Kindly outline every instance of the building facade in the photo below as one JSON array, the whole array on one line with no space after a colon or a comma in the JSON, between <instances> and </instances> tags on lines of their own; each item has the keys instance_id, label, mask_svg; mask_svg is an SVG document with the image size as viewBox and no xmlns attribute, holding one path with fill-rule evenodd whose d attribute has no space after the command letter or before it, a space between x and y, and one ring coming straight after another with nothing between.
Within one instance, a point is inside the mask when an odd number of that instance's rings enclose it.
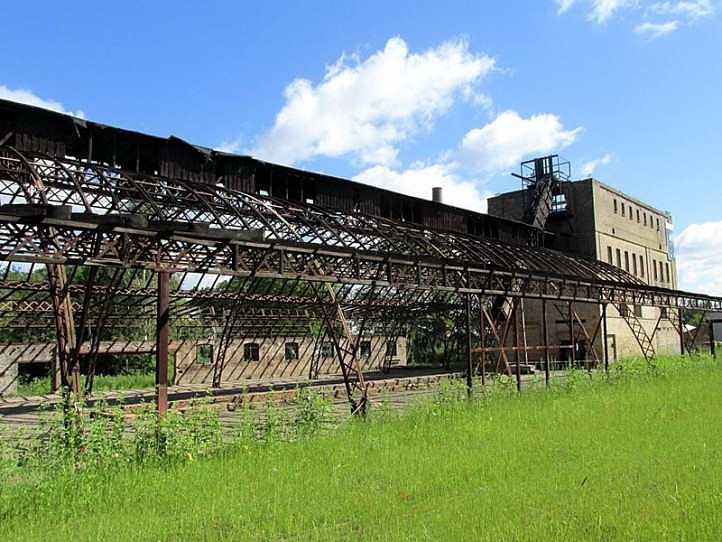
<instances>
[{"instance_id":1,"label":"building facade","mask_svg":"<svg viewBox=\"0 0 722 542\"><path fill-rule=\"evenodd\" d=\"M677 275L673 245L670 238L672 216L595 179L588 179L561 183L559 193L555 196L553 211L547 220L546 229L553 234L552 249L602 261L621 268L646 284L672 289L677 288ZM620 317L619 310L630 311L649 336L654 335L652 344L656 353L680 353L680 342L678 331L663 309L640 306L622 306L618 308L610 305L608 309L607 343L611 360L642 355L642 349L633 331L625 318ZM529 197L528 189L498 195L488 200L488 212L493 215L520 220ZM562 345L571 344L568 307L549 305L550 340ZM541 304L528 300L526 309L528 344L541 344ZM596 306L578 306L574 308L587 331L597 329L602 310ZM575 333L575 341L582 344L582 353L589 348L588 342L594 337L586 337L581 331ZM601 355L603 346L601 331L593 344ZM568 354L559 352L561 358Z\"/></svg>"}]
</instances>

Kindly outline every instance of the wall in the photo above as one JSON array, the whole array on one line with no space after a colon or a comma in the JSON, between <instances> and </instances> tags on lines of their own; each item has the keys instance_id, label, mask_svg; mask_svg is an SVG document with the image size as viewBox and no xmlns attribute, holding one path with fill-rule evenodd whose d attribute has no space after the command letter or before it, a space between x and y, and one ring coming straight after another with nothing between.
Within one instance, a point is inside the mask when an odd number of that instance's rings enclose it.
<instances>
[{"instance_id":1,"label":"wall","mask_svg":"<svg viewBox=\"0 0 722 542\"><path fill-rule=\"evenodd\" d=\"M272 338L241 339L232 341L228 348L222 374L222 382L241 382L245 380L256 380L316 376L323 374L341 374L337 359L334 355L325 355L321 353L322 346L312 337L294 337ZM217 346L205 341L185 341L176 352L176 384L204 383L211 384L213 376L213 359L218 356ZM363 371L375 371L382 368L386 360L386 337L371 337L362 341L370 341L370 355L358 357ZM397 354L389 359L391 366L405 366L407 358L407 343L405 338L399 337L397 341ZM258 361L245 360L245 343L258 343ZM286 359L286 343L296 343L298 347L298 359ZM198 348L204 349L206 353L212 352L211 357L202 360ZM331 354L333 349L325 346L325 354Z\"/></svg>"},{"instance_id":2,"label":"wall","mask_svg":"<svg viewBox=\"0 0 722 542\"><path fill-rule=\"evenodd\" d=\"M0 351L0 395L8 395L15 394L17 389L18 365L14 358L10 355Z\"/></svg>"}]
</instances>

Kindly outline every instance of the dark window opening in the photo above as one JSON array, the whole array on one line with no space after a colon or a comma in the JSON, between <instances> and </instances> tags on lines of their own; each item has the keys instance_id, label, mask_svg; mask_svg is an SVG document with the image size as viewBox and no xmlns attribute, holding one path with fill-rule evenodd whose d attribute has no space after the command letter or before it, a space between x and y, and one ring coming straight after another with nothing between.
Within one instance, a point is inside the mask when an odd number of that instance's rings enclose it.
<instances>
[{"instance_id":1,"label":"dark window opening","mask_svg":"<svg viewBox=\"0 0 722 542\"><path fill-rule=\"evenodd\" d=\"M198 344L196 350L196 363L204 365L208 365L213 363L213 344Z\"/></svg>"},{"instance_id":2,"label":"dark window opening","mask_svg":"<svg viewBox=\"0 0 722 542\"><path fill-rule=\"evenodd\" d=\"M299 344L295 342L289 342L285 344L285 353L284 357L286 361L291 361L299 359Z\"/></svg>"},{"instance_id":3,"label":"dark window opening","mask_svg":"<svg viewBox=\"0 0 722 542\"><path fill-rule=\"evenodd\" d=\"M634 305L634 313L636 317L641 318L642 316L642 306L640 305Z\"/></svg>"},{"instance_id":4,"label":"dark window opening","mask_svg":"<svg viewBox=\"0 0 722 542\"><path fill-rule=\"evenodd\" d=\"M614 213L617 214L618 212L618 204L616 199L613 200Z\"/></svg>"},{"instance_id":5,"label":"dark window opening","mask_svg":"<svg viewBox=\"0 0 722 542\"><path fill-rule=\"evenodd\" d=\"M624 252L625 262L625 271L629 272L630 270L629 258L629 254L628 251L626 251Z\"/></svg>"},{"instance_id":6,"label":"dark window opening","mask_svg":"<svg viewBox=\"0 0 722 542\"><path fill-rule=\"evenodd\" d=\"M397 355L397 342L394 338L394 340L387 340L386 345L386 356L389 357L396 357Z\"/></svg>"},{"instance_id":7,"label":"dark window opening","mask_svg":"<svg viewBox=\"0 0 722 542\"><path fill-rule=\"evenodd\" d=\"M251 362L255 362L259 361L259 343L244 343L244 361Z\"/></svg>"},{"instance_id":8,"label":"dark window opening","mask_svg":"<svg viewBox=\"0 0 722 542\"><path fill-rule=\"evenodd\" d=\"M325 358L332 358L334 354L334 343L332 342L323 342L321 346L321 356Z\"/></svg>"},{"instance_id":9,"label":"dark window opening","mask_svg":"<svg viewBox=\"0 0 722 542\"><path fill-rule=\"evenodd\" d=\"M608 262L609 264L613 264L613 254L612 247L608 246L607 254L608 258Z\"/></svg>"},{"instance_id":10,"label":"dark window opening","mask_svg":"<svg viewBox=\"0 0 722 542\"><path fill-rule=\"evenodd\" d=\"M371 342L369 341L362 341L360 344L360 357L365 358L370 358L371 356Z\"/></svg>"}]
</instances>

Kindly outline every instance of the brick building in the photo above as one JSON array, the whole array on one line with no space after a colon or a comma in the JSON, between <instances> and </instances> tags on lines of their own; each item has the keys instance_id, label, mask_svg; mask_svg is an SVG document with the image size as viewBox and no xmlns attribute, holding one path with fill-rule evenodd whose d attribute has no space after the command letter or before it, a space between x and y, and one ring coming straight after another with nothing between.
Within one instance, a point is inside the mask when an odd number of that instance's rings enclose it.
<instances>
[{"instance_id":1,"label":"brick building","mask_svg":"<svg viewBox=\"0 0 722 542\"><path fill-rule=\"evenodd\" d=\"M625 270L646 284L672 289L677 288L677 276L673 245L670 238L672 223L671 215L592 178L574 181L562 181L557 186L545 228L554 235L553 246L557 250L606 262ZM630 316L638 321L649 336L654 335L652 345L656 353L680 353L679 335L672 318L658 308L638 306L620 306L622 311L630 311ZM642 349L627 321L620 317L619 309L610 304L607 315L608 319L607 341L611 360L642 355ZM488 200L488 211L490 215L521 220L532 191L526 189L500 194ZM571 340L566 309L560 306L549 306L550 339L557 344L570 344ZM541 304L529 300L526 307L528 344L541 344ZM587 329L594 329L602 314L599 306L578 306L577 311ZM600 334L595 343L599 353L603 345ZM586 348L586 337L578 335L576 339Z\"/></svg>"}]
</instances>

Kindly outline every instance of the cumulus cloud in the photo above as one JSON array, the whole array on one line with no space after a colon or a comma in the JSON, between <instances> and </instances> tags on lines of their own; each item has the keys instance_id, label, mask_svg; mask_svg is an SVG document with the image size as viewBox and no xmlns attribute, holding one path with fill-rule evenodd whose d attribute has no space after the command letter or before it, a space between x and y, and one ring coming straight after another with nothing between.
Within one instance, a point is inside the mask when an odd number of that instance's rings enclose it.
<instances>
[{"instance_id":1,"label":"cumulus cloud","mask_svg":"<svg viewBox=\"0 0 722 542\"><path fill-rule=\"evenodd\" d=\"M580 127L570 130L565 129L558 116L551 114L538 114L525 119L514 111L505 111L498 115L494 120L483 127L473 129L466 133L461 144L461 158L475 169L486 171L497 171L512 167L522 160L525 156L556 151L573 143L581 129Z\"/></svg>"},{"instance_id":2,"label":"cumulus cloud","mask_svg":"<svg viewBox=\"0 0 722 542\"><path fill-rule=\"evenodd\" d=\"M710 16L714 14L715 8L710 0L695 0L691 1L679 1L673 2L667 1L661 2L657 2L649 6L648 12L653 14L667 16L678 16L685 17L689 19L696 19Z\"/></svg>"},{"instance_id":3,"label":"cumulus cloud","mask_svg":"<svg viewBox=\"0 0 722 542\"><path fill-rule=\"evenodd\" d=\"M636 33L652 39L656 39L663 36L671 33L678 29L679 25L678 21L675 20L662 23L645 22L638 25L634 29Z\"/></svg>"},{"instance_id":4,"label":"cumulus cloud","mask_svg":"<svg viewBox=\"0 0 722 542\"><path fill-rule=\"evenodd\" d=\"M556 1L558 8L558 14L561 14L565 12L574 4L575 0L556 0Z\"/></svg>"},{"instance_id":5,"label":"cumulus cloud","mask_svg":"<svg viewBox=\"0 0 722 542\"><path fill-rule=\"evenodd\" d=\"M582 164L581 172L582 176L588 177L592 176L594 172L598 167L606 165L610 163L612 159L612 155L609 153L605 153L602 157L586 162Z\"/></svg>"},{"instance_id":6,"label":"cumulus cloud","mask_svg":"<svg viewBox=\"0 0 722 542\"><path fill-rule=\"evenodd\" d=\"M591 6L591 10L588 15L588 19L596 23L604 23L615 14L614 13L622 9L636 5L636 0L592 0Z\"/></svg>"},{"instance_id":7,"label":"cumulus cloud","mask_svg":"<svg viewBox=\"0 0 722 542\"><path fill-rule=\"evenodd\" d=\"M348 156L363 163L391 165L397 156L399 143L421 130L430 128L437 117L447 111L460 95L468 97L481 96L473 91L474 86L494 68L495 60L487 55L471 53L465 40L448 41L420 53L412 53L403 39L398 37L388 40L384 48L363 60L343 54L336 63L327 68L323 80L317 84L305 79L295 79L285 89L285 103L277 115L273 126L261 137L252 153L264 159L290 164L320 156Z\"/></svg>"},{"instance_id":8,"label":"cumulus cloud","mask_svg":"<svg viewBox=\"0 0 722 542\"><path fill-rule=\"evenodd\" d=\"M684 290L722 296L722 236L722 221L689 225L675 239L679 288Z\"/></svg>"},{"instance_id":9,"label":"cumulus cloud","mask_svg":"<svg viewBox=\"0 0 722 542\"><path fill-rule=\"evenodd\" d=\"M452 163L442 163L440 164L413 164L410 168L399 171L384 165L377 165L369 168L356 175L353 180L366 184L426 199L431 199L432 188L439 186L443 188L443 195L444 203L485 213L487 209L486 199L492 195L490 192L481 192L476 182L462 179L456 172L456 165Z\"/></svg>"},{"instance_id":10,"label":"cumulus cloud","mask_svg":"<svg viewBox=\"0 0 722 542\"><path fill-rule=\"evenodd\" d=\"M15 102L38 107L61 113L67 114L84 119L84 113L78 109L77 111L67 110L60 102L53 100L45 99L38 96L31 91L26 89L12 89L0 84L0 99L10 100Z\"/></svg>"}]
</instances>

